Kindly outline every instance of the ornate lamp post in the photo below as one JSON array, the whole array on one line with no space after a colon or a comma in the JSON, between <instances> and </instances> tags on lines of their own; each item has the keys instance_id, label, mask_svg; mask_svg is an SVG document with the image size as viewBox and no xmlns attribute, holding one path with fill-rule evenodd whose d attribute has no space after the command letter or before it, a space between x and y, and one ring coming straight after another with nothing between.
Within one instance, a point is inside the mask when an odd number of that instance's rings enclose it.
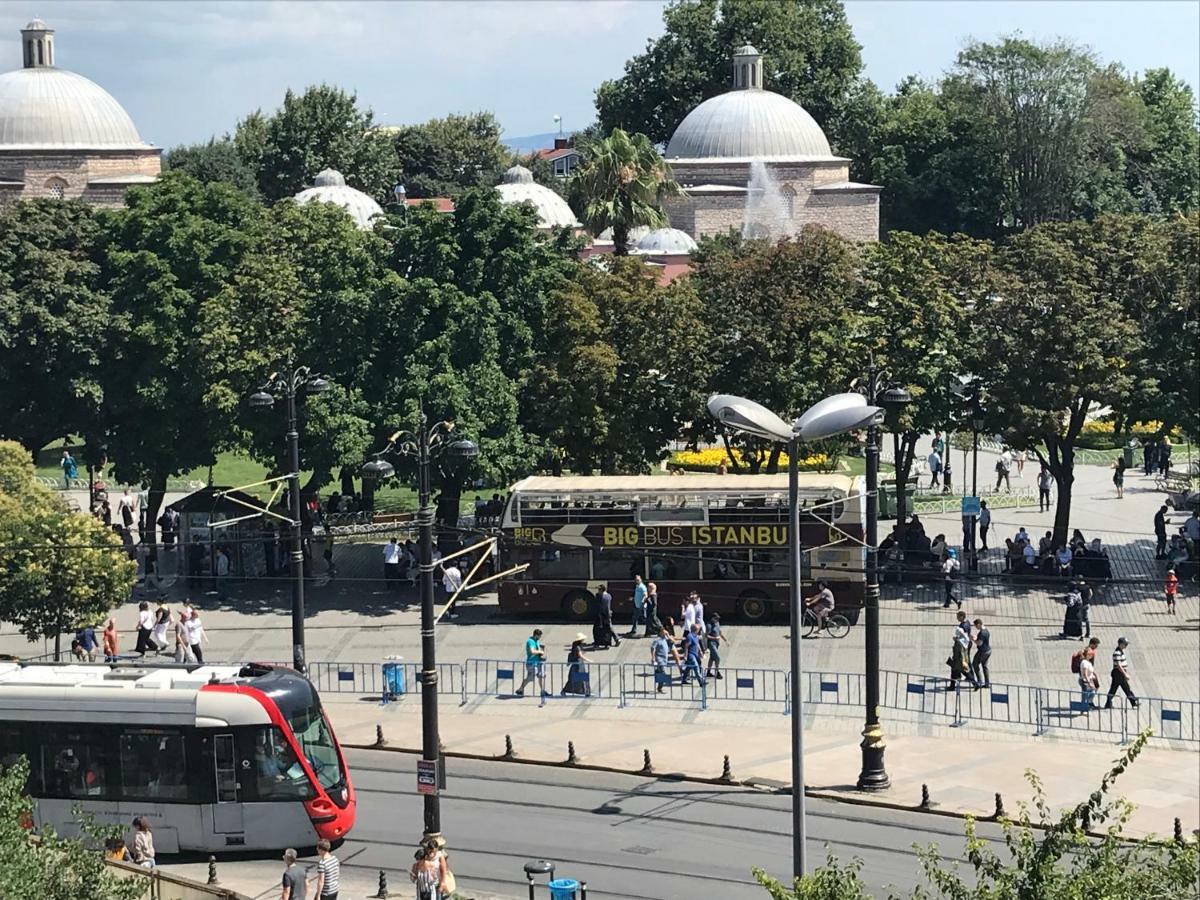
<instances>
[{"instance_id":1,"label":"ornate lamp post","mask_svg":"<svg viewBox=\"0 0 1200 900\"><path fill-rule=\"evenodd\" d=\"M415 432L399 431L390 437L387 445L361 468L362 477L381 481L395 474L394 466L383 457L390 454L414 456L417 462L419 507L417 515L419 534L419 563L421 600L422 684L422 759L440 766L438 714L438 687L435 638L433 537L436 511L431 501L431 460L435 456L462 460L479 456L479 447L470 440L452 439L454 423L443 421L429 427L423 410ZM424 835L441 843L440 797L435 793L424 795Z\"/></svg>"},{"instance_id":2,"label":"ornate lamp post","mask_svg":"<svg viewBox=\"0 0 1200 900\"><path fill-rule=\"evenodd\" d=\"M862 766L857 784L861 790L885 790L890 784L884 761L885 745L879 714L880 633L879 610L878 514L879 426L876 420L867 429L865 453L866 470L865 533L866 555L866 579L864 606L866 623L865 646L865 721L861 746ZM894 387L879 393L879 373L872 365L867 386L867 403L882 407L894 424L902 409L912 401L909 393L902 388Z\"/></svg>"},{"instance_id":3,"label":"ornate lamp post","mask_svg":"<svg viewBox=\"0 0 1200 900\"><path fill-rule=\"evenodd\" d=\"M292 534L290 557L292 581L292 636L293 666L300 673L306 672L304 621L305 615L301 505L300 484L299 439L296 408L296 397L299 392L314 395L328 391L331 385L329 381L304 366L293 368L291 361L283 371L274 373L247 401L252 408L267 409L274 406L277 397L284 397L287 402L289 471L288 476Z\"/></svg>"},{"instance_id":4,"label":"ornate lamp post","mask_svg":"<svg viewBox=\"0 0 1200 900\"><path fill-rule=\"evenodd\" d=\"M800 627L802 615L802 539L800 521L798 463L801 444L865 427L876 421L882 410L869 404L860 393L846 393L831 396L815 404L791 424L756 402L729 395L713 395L708 402L708 410L718 421L735 430L770 441L788 444L789 526L791 675L792 809L793 845L793 873L795 878L801 878L805 871L806 824L803 767L803 695Z\"/></svg>"}]
</instances>

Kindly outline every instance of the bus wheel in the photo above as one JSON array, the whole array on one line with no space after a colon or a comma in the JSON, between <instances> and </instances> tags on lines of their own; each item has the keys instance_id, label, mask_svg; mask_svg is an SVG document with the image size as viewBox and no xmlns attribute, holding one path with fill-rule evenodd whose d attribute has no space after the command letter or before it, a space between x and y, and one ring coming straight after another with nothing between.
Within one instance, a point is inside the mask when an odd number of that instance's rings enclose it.
<instances>
[{"instance_id":1,"label":"bus wheel","mask_svg":"<svg viewBox=\"0 0 1200 900\"><path fill-rule=\"evenodd\" d=\"M771 605L766 596L758 593L750 593L743 596L738 602L738 613L743 622L750 624L758 624L768 621L771 616Z\"/></svg>"},{"instance_id":2,"label":"bus wheel","mask_svg":"<svg viewBox=\"0 0 1200 900\"><path fill-rule=\"evenodd\" d=\"M583 590L576 590L566 595L563 600L562 605L563 612L571 619L577 621L583 621L589 618L594 600L593 594Z\"/></svg>"}]
</instances>

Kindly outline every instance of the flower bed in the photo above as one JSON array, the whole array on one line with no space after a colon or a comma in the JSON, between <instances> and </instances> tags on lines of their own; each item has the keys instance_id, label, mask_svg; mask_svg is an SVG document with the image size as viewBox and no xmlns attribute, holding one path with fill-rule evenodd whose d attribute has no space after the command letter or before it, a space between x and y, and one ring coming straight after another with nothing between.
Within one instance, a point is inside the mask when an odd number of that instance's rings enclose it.
<instances>
[{"instance_id":1,"label":"flower bed","mask_svg":"<svg viewBox=\"0 0 1200 900\"><path fill-rule=\"evenodd\" d=\"M694 472L715 472L723 462L728 466L728 457L724 448L718 447L711 447L699 450L684 450L673 453L668 462L668 466ZM830 471L833 463L827 454L819 453L810 455L800 460L798 466L801 471L812 471L825 472ZM779 466L782 471L788 465L788 457L785 451L779 454ZM744 457L738 449L734 448L733 455L740 465L745 465Z\"/></svg>"}]
</instances>

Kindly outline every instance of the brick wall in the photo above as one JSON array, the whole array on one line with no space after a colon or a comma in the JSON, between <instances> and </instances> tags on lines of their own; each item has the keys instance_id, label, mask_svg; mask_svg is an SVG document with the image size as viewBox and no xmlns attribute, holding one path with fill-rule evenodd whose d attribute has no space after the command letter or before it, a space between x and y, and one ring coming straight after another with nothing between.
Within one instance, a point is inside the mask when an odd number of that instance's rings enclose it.
<instances>
[{"instance_id":1,"label":"brick wall","mask_svg":"<svg viewBox=\"0 0 1200 900\"><path fill-rule=\"evenodd\" d=\"M136 175L157 177L161 170L160 150L156 149L112 152L72 152L18 153L0 152L0 180L24 181L24 188L0 188L0 199L35 199L51 196L53 185L62 184L65 199L81 199L104 206L121 206L127 185L88 185L92 179Z\"/></svg>"}]
</instances>

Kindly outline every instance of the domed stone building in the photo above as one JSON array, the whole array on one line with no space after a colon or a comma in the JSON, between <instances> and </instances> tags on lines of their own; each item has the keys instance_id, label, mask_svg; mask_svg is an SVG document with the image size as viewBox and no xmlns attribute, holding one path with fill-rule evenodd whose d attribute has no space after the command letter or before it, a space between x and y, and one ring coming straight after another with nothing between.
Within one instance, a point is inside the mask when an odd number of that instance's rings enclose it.
<instances>
[{"instance_id":1,"label":"domed stone building","mask_svg":"<svg viewBox=\"0 0 1200 900\"><path fill-rule=\"evenodd\" d=\"M819 224L854 240L878 240L880 187L849 181L849 159L834 156L823 130L802 107L786 97L764 89L762 56L753 46L738 47L733 56L733 90L704 101L683 119L669 141L664 154L685 194L663 202L671 225L695 238L737 230L749 236L786 236L808 224Z\"/></svg>"},{"instance_id":2,"label":"domed stone building","mask_svg":"<svg viewBox=\"0 0 1200 900\"><path fill-rule=\"evenodd\" d=\"M109 93L85 77L57 67L53 30L40 20L32 20L21 32L23 67L0 75L0 201L48 197L78 199L104 206L121 206L127 187L156 181L161 169L161 150L143 141L129 115Z\"/></svg>"},{"instance_id":3,"label":"domed stone building","mask_svg":"<svg viewBox=\"0 0 1200 900\"><path fill-rule=\"evenodd\" d=\"M538 229L548 229L560 227L577 229L582 227L566 201L553 190L534 181L531 171L525 167L517 165L508 169L502 177L502 182L495 187L503 203L508 204L530 203L538 213Z\"/></svg>"},{"instance_id":4,"label":"domed stone building","mask_svg":"<svg viewBox=\"0 0 1200 900\"><path fill-rule=\"evenodd\" d=\"M296 194L294 198L298 204L317 202L332 203L341 207L348 213L359 229L368 230L374 226L375 219L383 216L383 211L376 201L365 193L347 185L344 176L338 171L331 169L324 169L315 176L313 186Z\"/></svg>"}]
</instances>

